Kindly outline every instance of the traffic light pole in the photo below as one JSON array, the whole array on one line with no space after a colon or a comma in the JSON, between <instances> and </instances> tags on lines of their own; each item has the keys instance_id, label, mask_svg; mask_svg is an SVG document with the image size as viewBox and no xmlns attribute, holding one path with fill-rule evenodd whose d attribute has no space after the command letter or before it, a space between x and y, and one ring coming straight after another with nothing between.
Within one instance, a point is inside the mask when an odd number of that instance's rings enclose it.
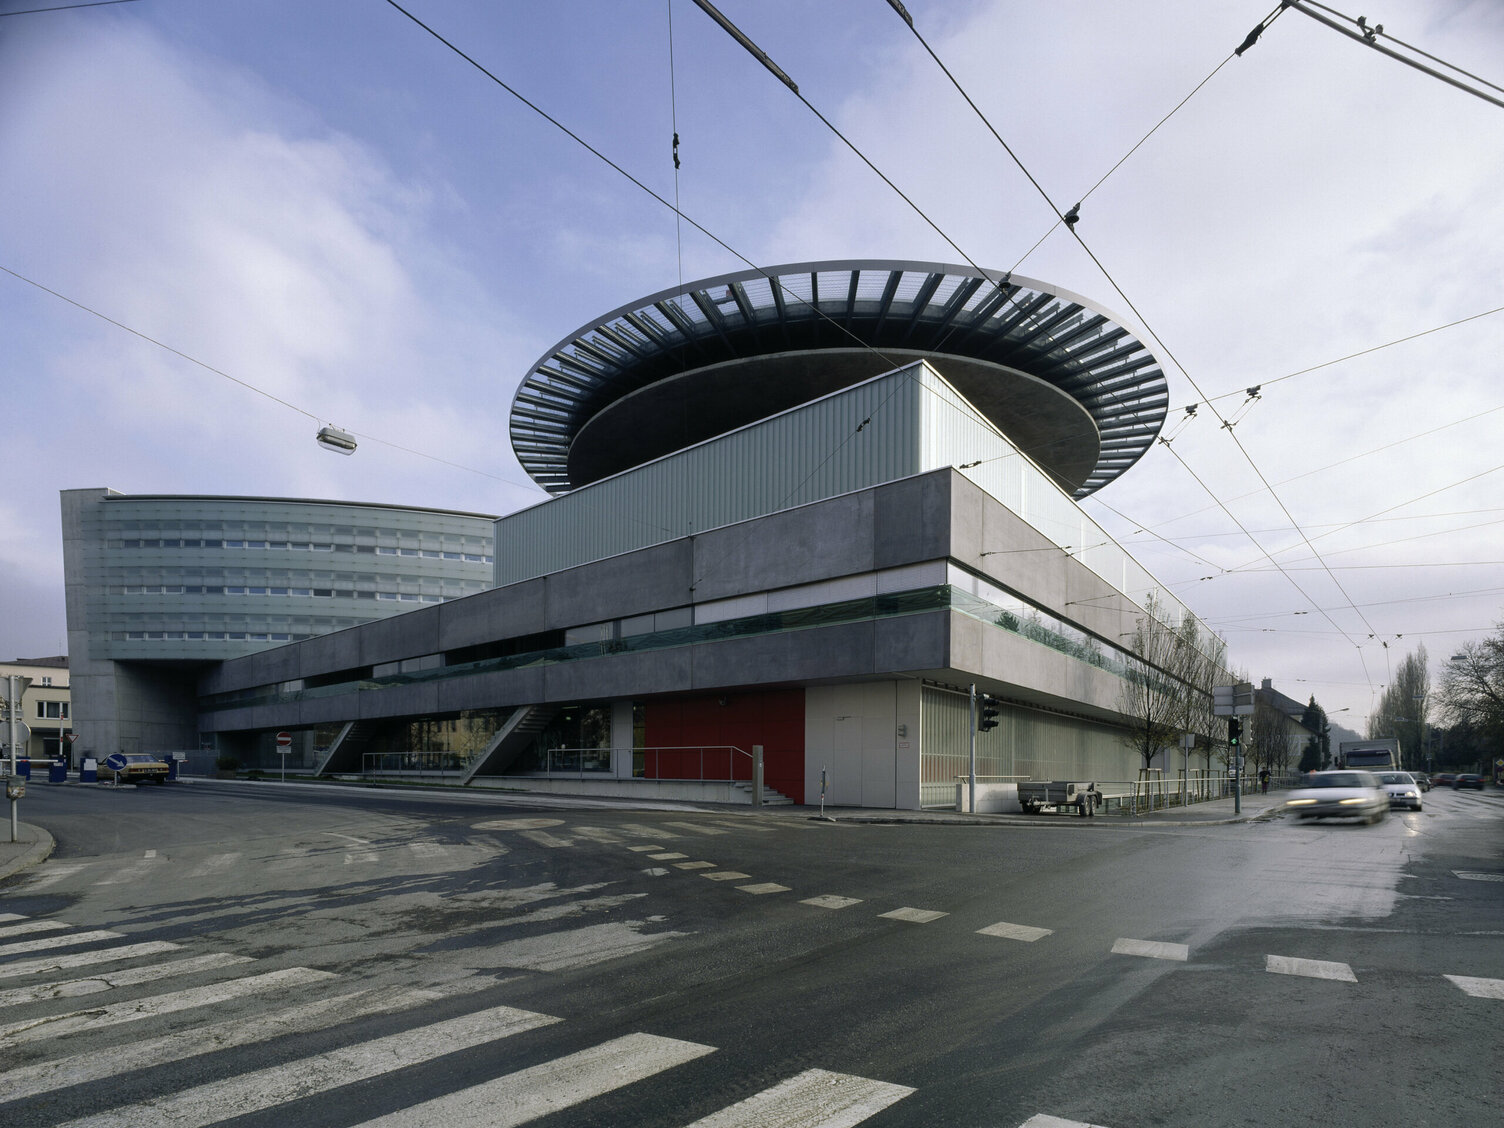
<instances>
[{"instance_id":1,"label":"traffic light pole","mask_svg":"<svg viewBox=\"0 0 1504 1128\"><path fill-rule=\"evenodd\" d=\"M973 682L970 687L969 702L969 783L968 812L976 814L976 743L978 719L976 686Z\"/></svg>"},{"instance_id":2,"label":"traffic light pole","mask_svg":"<svg viewBox=\"0 0 1504 1128\"><path fill-rule=\"evenodd\" d=\"M1235 716L1228 719L1229 744L1232 752L1233 761L1234 803L1234 810L1235 816L1241 814L1241 786L1242 764L1243 760L1240 743L1241 729L1241 720Z\"/></svg>"}]
</instances>

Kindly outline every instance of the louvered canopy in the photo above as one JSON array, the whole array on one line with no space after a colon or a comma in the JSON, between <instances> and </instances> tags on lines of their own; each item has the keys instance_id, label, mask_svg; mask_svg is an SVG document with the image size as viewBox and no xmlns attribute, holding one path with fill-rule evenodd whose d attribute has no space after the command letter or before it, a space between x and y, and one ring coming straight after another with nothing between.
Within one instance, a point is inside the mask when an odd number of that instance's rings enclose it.
<instances>
[{"instance_id":1,"label":"louvered canopy","mask_svg":"<svg viewBox=\"0 0 1504 1128\"><path fill-rule=\"evenodd\" d=\"M513 449L531 478L556 495L924 357L1004 433L1079 499L1119 476L1145 453L1161 429L1168 404L1166 381L1153 355L1120 324L1079 297L1018 276L980 274L968 267L922 262L853 260L796 264L734 273L670 289L622 307L565 338L533 366L513 399L510 428Z\"/></svg>"}]
</instances>

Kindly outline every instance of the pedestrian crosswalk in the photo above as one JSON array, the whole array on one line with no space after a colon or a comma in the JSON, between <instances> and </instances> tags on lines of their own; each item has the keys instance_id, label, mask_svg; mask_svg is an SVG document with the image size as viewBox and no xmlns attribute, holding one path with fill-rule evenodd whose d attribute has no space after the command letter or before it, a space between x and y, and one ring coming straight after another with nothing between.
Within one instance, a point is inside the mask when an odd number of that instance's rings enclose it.
<instances>
[{"instance_id":1,"label":"pedestrian crosswalk","mask_svg":"<svg viewBox=\"0 0 1504 1128\"><path fill-rule=\"evenodd\" d=\"M321 846L296 846L304 865L368 866L360 857L442 869L461 855L555 857L554 851L587 846L617 859L618 872L588 883L478 886L444 895L482 918L446 935L485 928L484 966L417 964L430 976L373 988L367 968L292 951L277 957L168 930L174 940L137 940L139 924L91 929L41 915L0 914L0 1116L12 1105L68 1091L67 1125L205 1125L318 1097L402 1069L432 1068L441 1079L404 1104L350 1112L370 1125L520 1125L592 1102L631 1098L622 1092L674 1071L747 1068L741 1048L679 1037L684 1031L634 1029L628 1015L617 1028L574 1039L571 1018L499 1004L507 979L574 971L681 942L692 933L669 926L646 905L671 882L714 904L718 915L734 904L836 929L881 929L898 941L932 929L969 937L977 959L1026 959L1068 939L1079 949L1082 927L1018 905L981 916L973 904L908 904L870 888L800 888L797 880L758 864L756 852L712 822L698 834L692 822L574 827L564 820L529 819L470 824L457 840L419 834L398 842L350 827ZM685 1128L830 1128L856 1125L915 1096L905 1077L863 1077L804 1060L777 1076L738 1088L717 1111L697 1106ZM152 872L217 877L287 856L280 848L137 858L43 866L26 879L27 892L69 881L86 893L112 872L149 863ZM1284 974L1330 981L1308 989L1339 992L1366 988L1378 977L1316 946L1297 955L1271 954L1230 971L1267 974L1271 992ZM1096 949L1104 961L1152 959L1196 967L1198 956L1192 937L1113 938L1108 931ZM1504 998L1504 980L1457 974L1426 976L1462 1004L1491 1014ZM117 1090L93 1082L189 1062L180 1082ZM298 1034L319 1039L306 1053L269 1065L277 1040ZM449 1054L480 1056L495 1067L461 1074L433 1064ZM431 912L434 894L403 892L382 897ZM1079 1124L1042 1114L1028 1122L1031 1128ZM641 882L644 862L661 880ZM1201 964L1229 970L1225 956ZM246 1058L224 1051L261 1047Z\"/></svg>"},{"instance_id":2,"label":"pedestrian crosswalk","mask_svg":"<svg viewBox=\"0 0 1504 1128\"><path fill-rule=\"evenodd\" d=\"M335 972L302 966L257 972L252 958L224 952L206 952L72 980L16 984L52 968L48 961L0 961L0 1051L26 1045L42 1058L0 1071L0 1111L25 1112L29 1102L68 1091L66 1128L193 1128L287 1106L461 1053L486 1062L508 1060L500 1048L513 1039L564 1023L558 1016L508 1005L490 1005L364 1038L356 1022L382 1015L417 1014L424 1006L464 997L500 985L490 976L469 975L434 986L353 989ZM627 1088L720 1051L718 1047L647 1031L631 1030L516 1070L497 1069L494 1077L411 1103L398 1096L397 1105L364 1122L370 1128L456 1128L518 1126ZM853 1126L915 1091L900 1084L815 1068L797 1074L694 1122L693 1128L741 1128L772 1124L793 1128ZM176 991L145 995L80 1011L47 1012L36 1004L144 984L176 974L211 974L229 969L245 974ZM282 1037L357 1031L334 1047L236 1071L228 1051L272 1043ZM163 1069L212 1054L229 1072L174 1089ZM207 1020L194 1025L110 1040L110 1027L129 1022L148 1026L185 1011L200 1011ZM118 1100L115 1086L96 1083L154 1070L150 1095ZM263 1004L266 1011L226 1020L206 1011L210 1004L234 998ZM60 921L48 921L54 934L87 935ZM98 948L99 958L118 964L110 955L132 945ZM34 923L11 913L7 927Z\"/></svg>"}]
</instances>

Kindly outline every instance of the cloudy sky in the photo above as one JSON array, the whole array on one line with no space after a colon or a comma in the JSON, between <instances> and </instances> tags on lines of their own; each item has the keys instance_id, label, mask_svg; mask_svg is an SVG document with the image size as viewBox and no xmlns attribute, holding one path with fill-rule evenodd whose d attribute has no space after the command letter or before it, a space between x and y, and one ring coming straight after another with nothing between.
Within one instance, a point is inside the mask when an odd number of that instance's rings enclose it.
<instances>
[{"instance_id":1,"label":"cloudy sky","mask_svg":"<svg viewBox=\"0 0 1504 1128\"><path fill-rule=\"evenodd\" d=\"M515 91L515 96L384 0L153 0L30 13L65 0L0 0L0 70L0 450L0 658L63 652L59 489L328 497L504 513L543 497L520 470L506 441L510 396L531 363L567 332L635 297L747 264L689 226L518 99L525 97L758 266L825 258L885 257L960 262L962 257L778 82L688 0L407 0L402 6ZM1274 0L906 0L918 29L1057 205L1075 203L1200 82L1217 74L1083 202L1078 232L1111 278L1061 229L1048 206L884 0L722 0L719 6L797 82L800 90L975 262L1075 290L1124 318L1163 360L1174 406L1161 445L1085 507L1230 643L1233 664L1359 729L1401 659L1422 644L1436 666L1504 619L1504 380L1504 112L1286 10L1252 50L1218 68ZM1439 58L1504 86L1504 6L1489 0L1385 0L1369 19ZM362 436L354 458L331 456L312 441L323 422Z\"/></svg>"}]
</instances>

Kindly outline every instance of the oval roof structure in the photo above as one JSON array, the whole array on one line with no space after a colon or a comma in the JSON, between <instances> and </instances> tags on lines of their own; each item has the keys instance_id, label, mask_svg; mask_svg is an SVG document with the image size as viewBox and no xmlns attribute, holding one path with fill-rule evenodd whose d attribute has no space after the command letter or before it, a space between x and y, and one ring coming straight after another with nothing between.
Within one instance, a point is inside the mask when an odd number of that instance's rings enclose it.
<instances>
[{"instance_id":1,"label":"oval roof structure","mask_svg":"<svg viewBox=\"0 0 1504 1128\"><path fill-rule=\"evenodd\" d=\"M509 424L513 448L526 472L545 490L557 495L923 358L941 372L971 403L1078 499L1118 477L1144 454L1161 430L1168 406L1167 383L1154 356L1114 318L1075 295L1027 278L938 263L880 260L845 260L786 265L728 274L671 288L617 309L563 339L533 366L514 396Z\"/></svg>"}]
</instances>

